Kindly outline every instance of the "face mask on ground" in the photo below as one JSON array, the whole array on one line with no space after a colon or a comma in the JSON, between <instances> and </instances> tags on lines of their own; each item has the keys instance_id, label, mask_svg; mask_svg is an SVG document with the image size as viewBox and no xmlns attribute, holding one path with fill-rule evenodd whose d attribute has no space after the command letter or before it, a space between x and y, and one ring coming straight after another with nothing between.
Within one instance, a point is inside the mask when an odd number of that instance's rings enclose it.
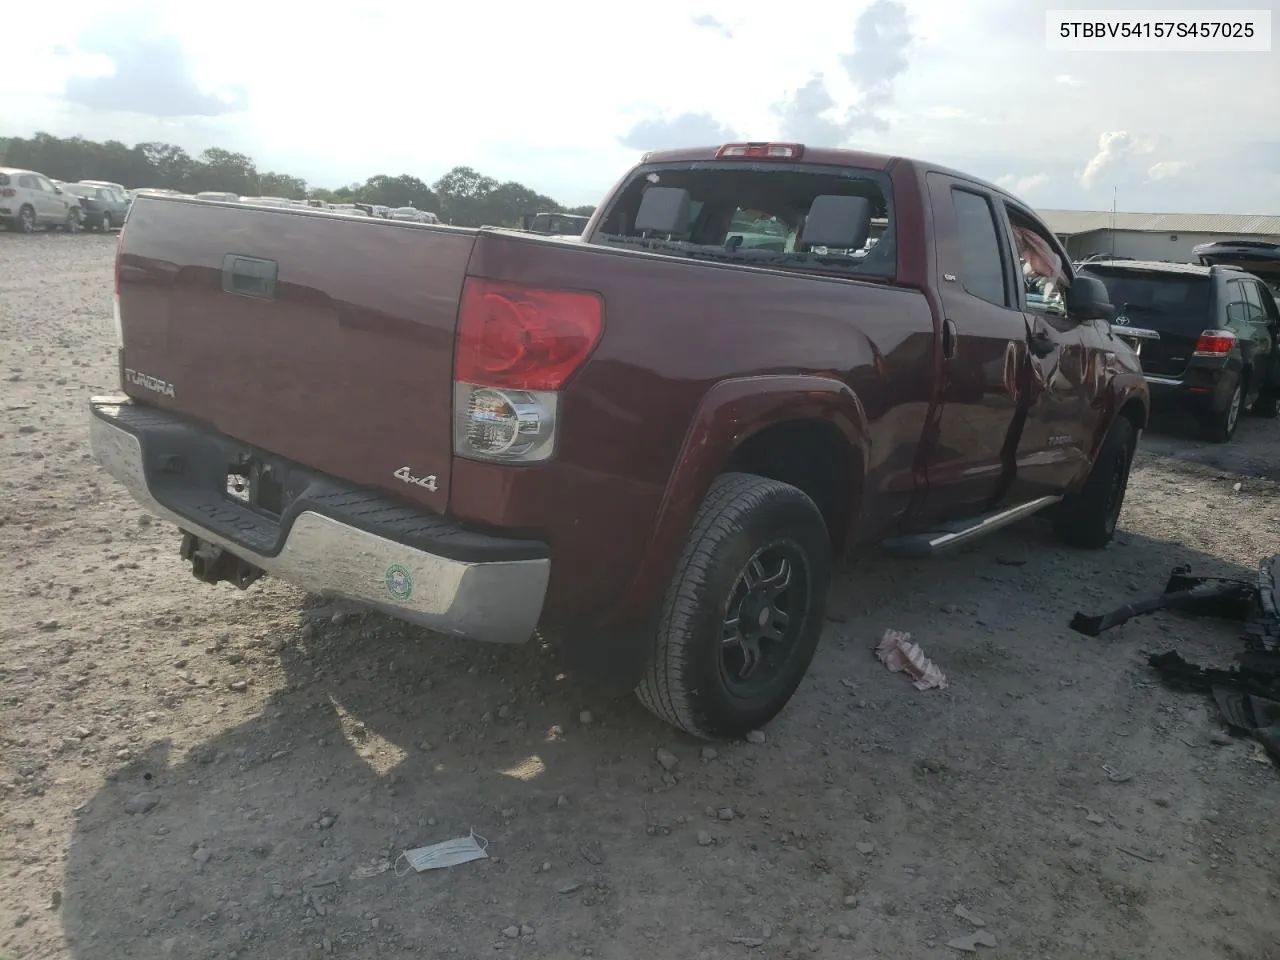
<instances>
[{"instance_id":1,"label":"face mask on ground","mask_svg":"<svg viewBox=\"0 0 1280 960\"><path fill-rule=\"evenodd\" d=\"M404 851L401 856L408 864L409 868L419 872L450 867L488 857L487 850L488 841L472 832L466 837L458 838L427 846ZM406 875L410 870L400 871L398 857L396 863L396 872L398 876Z\"/></svg>"}]
</instances>

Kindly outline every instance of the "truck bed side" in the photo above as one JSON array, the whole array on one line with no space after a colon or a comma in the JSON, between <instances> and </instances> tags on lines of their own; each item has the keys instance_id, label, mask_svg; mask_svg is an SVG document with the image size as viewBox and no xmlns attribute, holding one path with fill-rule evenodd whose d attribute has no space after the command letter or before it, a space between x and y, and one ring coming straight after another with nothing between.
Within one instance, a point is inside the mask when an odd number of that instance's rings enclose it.
<instances>
[{"instance_id":1,"label":"truck bed side","mask_svg":"<svg viewBox=\"0 0 1280 960\"><path fill-rule=\"evenodd\" d=\"M539 467L515 469L460 459L454 462L451 509L462 521L548 539L555 559L545 613L553 619L573 597L577 613L610 616L643 557L699 407L716 383L733 378L764 375L815 375L847 384L865 411L868 455L859 483L871 514L888 523L914 490L912 468L934 389L935 318L923 292L885 284L717 264L585 244L557 244L513 233L483 231L468 268L473 276L540 287L599 291L605 302L605 334L592 356L566 388L556 459Z\"/></svg>"}]
</instances>

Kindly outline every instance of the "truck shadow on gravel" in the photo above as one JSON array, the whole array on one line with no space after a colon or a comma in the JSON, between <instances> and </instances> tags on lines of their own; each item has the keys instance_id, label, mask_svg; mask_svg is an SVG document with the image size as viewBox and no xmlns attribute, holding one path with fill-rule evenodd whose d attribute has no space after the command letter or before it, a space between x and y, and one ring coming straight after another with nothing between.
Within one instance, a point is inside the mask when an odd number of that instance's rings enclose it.
<instances>
[{"instance_id":1,"label":"truck shadow on gravel","mask_svg":"<svg viewBox=\"0 0 1280 960\"><path fill-rule=\"evenodd\" d=\"M493 954L616 957L734 956L759 939L776 955L926 957L971 928L951 913L955 902L982 916L1003 947L1044 956L1261 956L1280 927L1262 877L1280 880L1242 820L1227 832L1216 826L1238 815L1261 825L1278 816L1275 771L1244 762L1235 747L1208 746L1209 715L1197 697L1168 693L1140 664L1139 650L1177 643L1190 655L1227 658L1236 628L1156 616L1092 641L1065 628L1075 609L1096 612L1160 589L1170 567L1186 561L1212 574L1252 575L1184 548L1127 533L1101 556L1062 550L1033 522L955 556L924 563L869 560L839 574L824 642L802 689L760 744L717 744L710 753L651 719L629 696L612 698L563 675L554 655L538 648L496 649L431 638L377 615L350 616L328 605L306 608L278 654L284 674L253 719L180 753L163 741L120 768L80 812L67 858L62 920L72 955L81 958L376 957ZM952 680L948 691L920 693L876 663L869 649L885 627L909 630ZM488 839L493 859L417 876L384 868L404 849L474 832ZM1133 777L1123 785L1108 781L1103 763ZM654 762L660 746L677 762Z\"/></svg>"}]
</instances>

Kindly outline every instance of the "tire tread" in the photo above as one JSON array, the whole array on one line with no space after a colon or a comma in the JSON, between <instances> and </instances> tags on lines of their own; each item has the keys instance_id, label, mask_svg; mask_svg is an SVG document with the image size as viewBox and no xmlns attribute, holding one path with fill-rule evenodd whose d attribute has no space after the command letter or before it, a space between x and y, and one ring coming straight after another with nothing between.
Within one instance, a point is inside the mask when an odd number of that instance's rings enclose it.
<instances>
[{"instance_id":1,"label":"tire tread","mask_svg":"<svg viewBox=\"0 0 1280 960\"><path fill-rule=\"evenodd\" d=\"M654 649L645 673L635 692L644 706L661 719L695 736L714 740L715 735L694 705L686 678L688 666L685 638L690 634L690 625L700 613L700 593L720 545L739 530L741 518L765 505L769 500L802 498L818 513L816 505L804 493L794 486L753 474L725 473L716 477L701 505L664 597L657 627Z\"/></svg>"}]
</instances>

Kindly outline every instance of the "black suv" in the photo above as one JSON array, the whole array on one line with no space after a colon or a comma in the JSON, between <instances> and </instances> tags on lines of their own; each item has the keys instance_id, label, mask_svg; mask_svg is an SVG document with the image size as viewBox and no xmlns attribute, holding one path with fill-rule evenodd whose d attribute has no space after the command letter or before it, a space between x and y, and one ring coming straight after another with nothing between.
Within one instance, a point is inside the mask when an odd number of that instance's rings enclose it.
<instances>
[{"instance_id":1,"label":"black suv","mask_svg":"<svg viewBox=\"0 0 1280 960\"><path fill-rule=\"evenodd\" d=\"M1209 437L1216 442L1227 442L1234 434L1242 409L1263 417L1275 417L1280 407L1280 309L1266 283L1236 267L1125 260L1082 263L1080 273L1099 278L1106 285L1116 312L1113 330L1137 350L1155 408L1176 402L1196 407Z\"/></svg>"}]
</instances>

